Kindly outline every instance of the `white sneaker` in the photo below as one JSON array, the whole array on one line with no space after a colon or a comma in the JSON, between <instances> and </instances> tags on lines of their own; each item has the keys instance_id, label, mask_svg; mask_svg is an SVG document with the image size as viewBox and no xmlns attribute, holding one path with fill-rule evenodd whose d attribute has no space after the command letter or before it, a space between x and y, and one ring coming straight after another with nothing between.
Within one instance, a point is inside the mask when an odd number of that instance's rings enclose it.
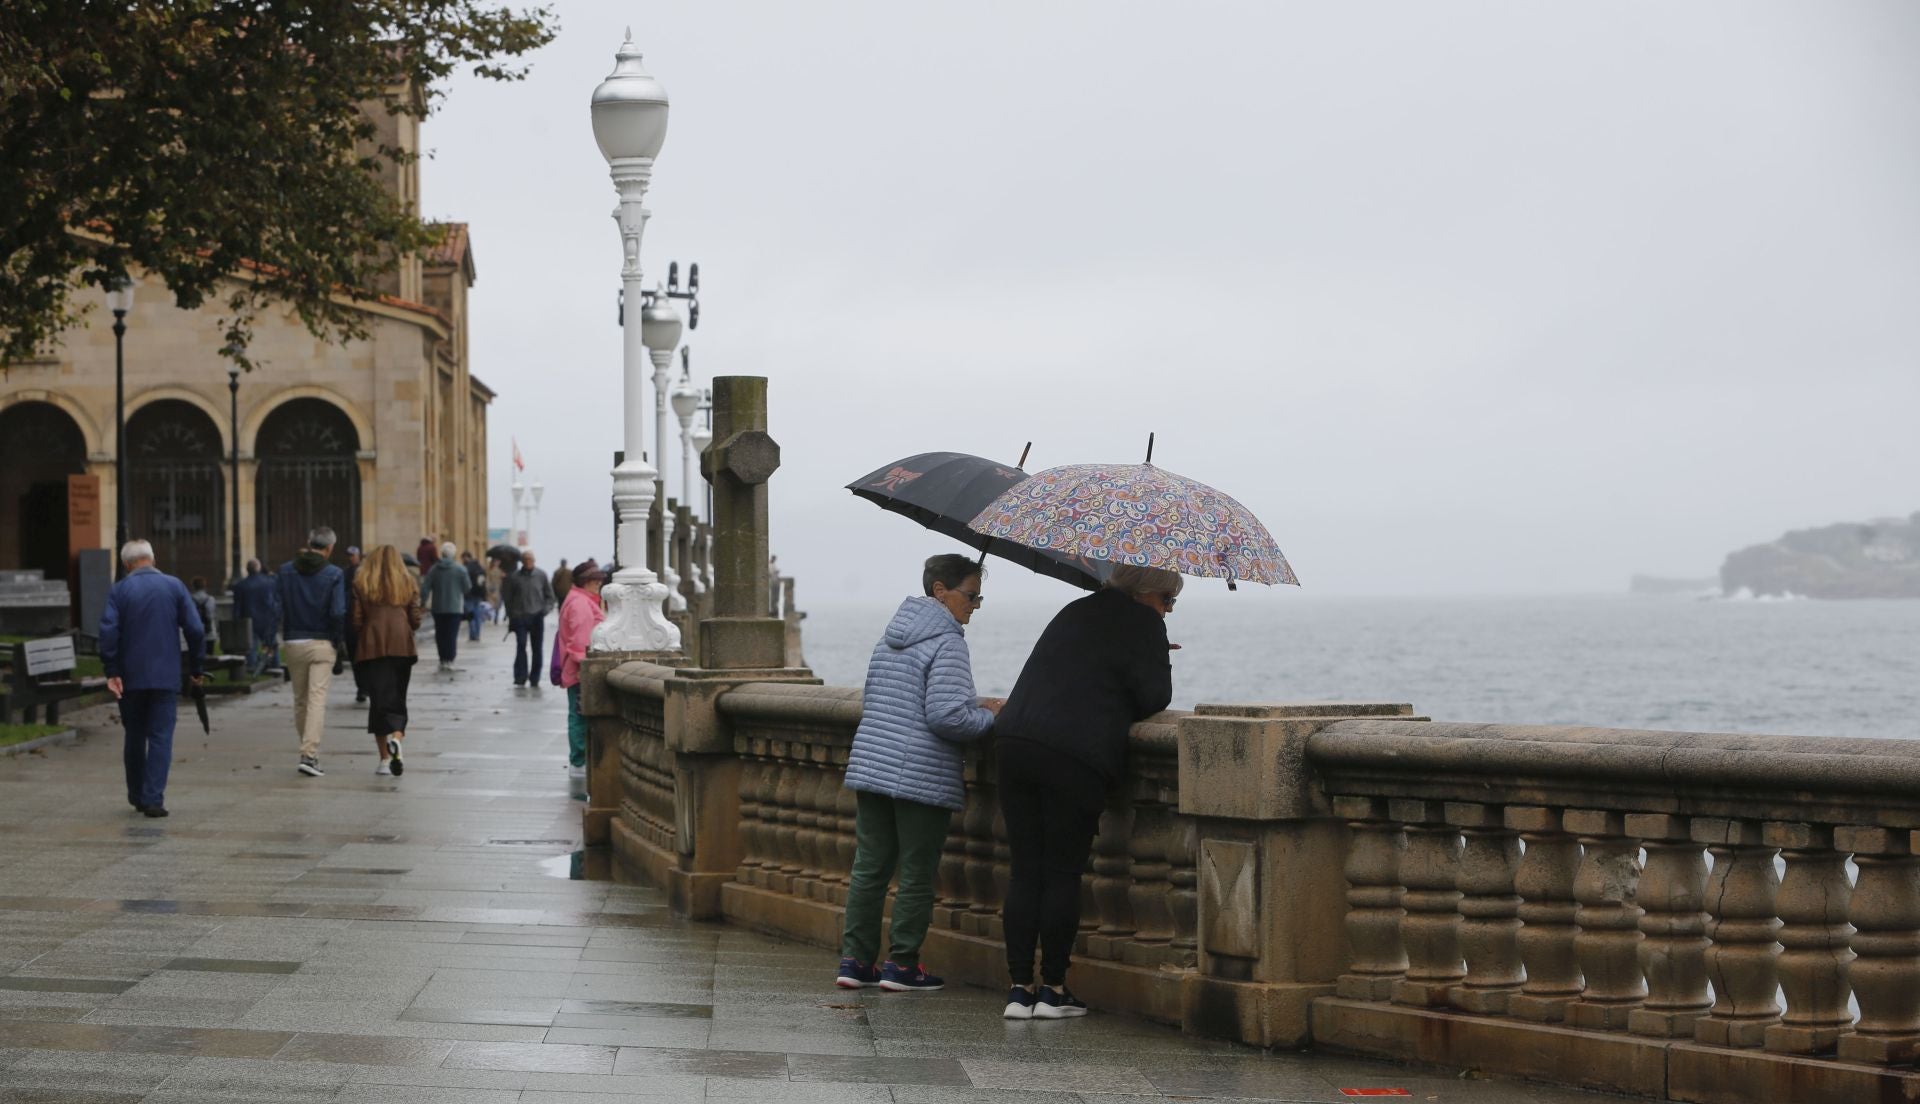
<instances>
[{"instance_id":1,"label":"white sneaker","mask_svg":"<svg viewBox=\"0 0 1920 1104\"><path fill-rule=\"evenodd\" d=\"M586 776L586 771L584 766L577 766L569 765L568 770L569 777L573 779L584 779Z\"/></svg>"},{"instance_id":2,"label":"white sneaker","mask_svg":"<svg viewBox=\"0 0 1920 1104\"><path fill-rule=\"evenodd\" d=\"M391 773L386 760L382 759L377 762L375 773L376 776L390 776Z\"/></svg>"}]
</instances>

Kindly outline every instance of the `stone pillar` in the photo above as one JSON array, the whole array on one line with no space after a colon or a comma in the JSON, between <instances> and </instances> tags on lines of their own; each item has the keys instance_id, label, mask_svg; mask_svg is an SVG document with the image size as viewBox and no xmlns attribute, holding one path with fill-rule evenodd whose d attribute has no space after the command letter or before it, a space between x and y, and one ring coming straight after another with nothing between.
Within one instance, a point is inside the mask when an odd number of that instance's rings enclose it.
<instances>
[{"instance_id":1,"label":"stone pillar","mask_svg":"<svg viewBox=\"0 0 1920 1104\"><path fill-rule=\"evenodd\" d=\"M714 379L714 441L702 455L702 472L712 485L716 557L713 616L702 622L698 666L711 670L746 668L777 669L786 666L785 626L768 615L765 598L769 591L768 481L780 464L779 447L767 432L767 381L760 377L730 376Z\"/></svg>"},{"instance_id":2,"label":"stone pillar","mask_svg":"<svg viewBox=\"0 0 1920 1104\"><path fill-rule=\"evenodd\" d=\"M1625 836L1624 815L1613 811L1569 809L1565 814L1566 827L1579 836L1584 853L1575 877L1576 923L1575 949L1585 981L1583 996L1567 1008L1567 1022L1574 1027L1616 1031L1626 1027L1629 1013L1642 1002L1647 992L1637 953L1643 938L1638 926L1642 910L1634 903L1640 874L1638 841Z\"/></svg>"},{"instance_id":3,"label":"stone pillar","mask_svg":"<svg viewBox=\"0 0 1920 1104\"><path fill-rule=\"evenodd\" d=\"M1848 919L1853 889L1846 876L1847 853L1834 850L1834 829L1829 826L1800 822L1766 822L1761 829L1764 843L1781 849L1785 868L1777 896L1778 917L1783 923L1776 936L1783 949L1776 965L1787 1008L1781 1020L1764 1029L1764 1047L1770 1052L1795 1054L1829 1054L1851 1024L1849 972L1855 953L1848 947L1854 930Z\"/></svg>"},{"instance_id":4,"label":"stone pillar","mask_svg":"<svg viewBox=\"0 0 1920 1104\"><path fill-rule=\"evenodd\" d=\"M1309 1041L1312 999L1333 994L1347 963L1345 863L1350 832L1311 779L1306 750L1313 734L1336 720L1354 717L1410 717L1408 705L1202 705L1178 723L1178 787L1180 815L1197 818L1198 968L1183 980L1182 1019L1186 1030L1267 1046L1296 1048Z\"/></svg>"},{"instance_id":5,"label":"stone pillar","mask_svg":"<svg viewBox=\"0 0 1920 1104\"><path fill-rule=\"evenodd\" d=\"M1483 1014L1503 1013L1524 980L1516 937L1522 925L1517 916L1520 902L1513 885L1521 854L1517 833L1505 824L1502 808L1479 803L1449 803L1444 807L1447 822L1462 829L1463 845L1456 883L1462 894L1459 906L1461 917L1459 941L1468 970L1460 985L1451 992L1449 1000L1456 1008Z\"/></svg>"},{"instance_id":6,"label":"stone pillar","mask_svg":"<svg viewBox=\"0 0 1920 1104\"><path fill-rule=\"evenodd\" d=\"M1707 917L1704 907L1708 874L1701 843L1692 838L1688 818L1665 814L1627 814L1627 834L1643 841L1647 856L1635 900L1644 910L1638 925L1643 936L1638 959L1648 987L1644 1005L1628 1013L1628 1029L1635 1034L1670 1038L1694 1036L1694 1024L1710 1009L1705 962Z\"/></svg>"},{"instance_id":7,"label":"stone pillar","mask_svg":"<svg viewBox=\"0 0 1920 1104\"><path fill-rule=\"evenodd\" d=\"M1522 900L1517 913L1523 924L1516 941L1527 977L1521 991L1509 1000L1508 1014L1533 1022L1562 1022L1568 1008L1582 993L1583 981L1575 949L1576 936L1574 886L1581 851L1576 840L1564 831L1561 812L1542 806L1508 806L1502 815L1505 825L1520 832L1526 847L1515 876L1515 887Z\"/></svg>"},{"instance_id":8,"label":"stone pillar","mask_svg":"<svg viewBox=\"0 0 1920 1104\"><path fill-rule=\"evenodd\" d=\"M1715 1000L1708 1016L1693 1023L1696 1041L1735 1048L1762 1046L1766 1027L1779 1021L1781 1008L1775 997L1778 988L1776 960L1781 948L1775 937L1781 925L1775 910L1779 882L1775 867L1776 849L1763 845L1758 822L1695 817L1690 828L1694 839L1708 844L1714 863L1706 897L1714 905L1706 932L1711 941L1705 961Z\"/></svg>"},{"instance_id":9,"label":"stone pillar","mask_svg":"<svg viewBox=\"0 0 1920 1104\"><path fill-rule=\"evenodd\" d=\"M1909 830L1874 827L1843 826L1836 829L1836 848L1853 852L1858 872L1849 914L1856 930L1851 943L1856 956L1848 974L1861 1011L1852 1033L1841 1036L1836 1049L1841 1059L1878 1065L1911 1064L1920 1053L1920 857L1911 852Z\"/></svg>"},{"instance_id":10,"label":"stone pillar","mask_svg":"<svg viewBox=\"0 0 1920 1104\"><path fill-rule=\"evenodd\" d=\"M1407 825L1407 846L1401 862L1400 881L1404 889L1402 935L1409 962L1406 976L1394 984L1390 999L1397 1004L1430 1007L1446 1006L1452 988L1465 977L1465 966L1459 949L1460 893L1455 884L1461 849L1461 830L1446 822L1442 802L1395 798L1388 801L1390 817Z\"/></svg>"}]
</instances>

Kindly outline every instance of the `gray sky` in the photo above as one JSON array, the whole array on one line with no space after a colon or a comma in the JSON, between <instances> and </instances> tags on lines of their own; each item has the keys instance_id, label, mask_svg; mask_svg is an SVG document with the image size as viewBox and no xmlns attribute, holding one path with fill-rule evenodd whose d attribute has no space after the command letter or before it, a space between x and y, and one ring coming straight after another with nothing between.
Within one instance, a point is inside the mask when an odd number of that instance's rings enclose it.
<instances>
[{"instance_id":1,"label":"gray sky","mask_svg":"<svg viewBox=\"0 0 1920 1104\"><path fill-rule=\"evenodd\" d=\"M1153 430L1158 464L1232 492L1265 520L1311 593L1348 594L1613 591L1634 571L1711 575L1727 551L1799 527L1920 509L1920 369L1920 6L1904 3L1079 3L561 3L561 31L520 85L458 80L426 129L425 212L472 222L479 275L472 326L474 370L501 394L491 416L494 525L507 524L510 436L548 488L534 541L547 560L611 554L607 469L619 439L620 343L612 312L620 264L611 182L590 134L587 104L627 25L674 102L642 256L651 282L674 259L702 264L703 327L689 335L696 375L766 374L785 465L772 482L774 548L807 597L892 597L915 585L917 558L951 546L841 490L848 480L899 456L941 447L1011 459L1032 439L1030 469L1081 461L1136 462ZM1064 598L1066 590L1008 567L992 577L996 596Z\"/></svg>"}]
</instances>

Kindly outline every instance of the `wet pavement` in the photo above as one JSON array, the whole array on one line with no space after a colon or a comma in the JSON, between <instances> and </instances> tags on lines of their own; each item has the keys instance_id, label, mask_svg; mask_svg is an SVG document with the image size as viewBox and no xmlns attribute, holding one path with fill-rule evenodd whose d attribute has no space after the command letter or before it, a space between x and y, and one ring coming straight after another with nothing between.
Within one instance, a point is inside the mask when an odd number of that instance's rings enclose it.
<instances>
[{"instance_id":1,"label":"wet pavement","mask_svg":"<svg viewBox=\"0 0 1920 1104\"><path fill-rule=\"evenodd\" d=\"M494 627L445 675L428 658L416 672L404 777L382 777L348 680L335 681L318 779L300 776L286 688L216 704L211 736L183 713L164 820L146 819L125 806L116 718L109 707L75 714L81 742L0 761L0 1103L271 1101L566 1104L671 1101L1110 1104L1189 1100L1339 1101L1342 1088L1399 1088L1420 1101L1551 1104L1619 1099L1374 1062L1257 1052L1114 1014L1049 1024L1000 1020L1000 994L962 987L936 994L843 993L830 985L834 954L721 925L675 922L654 890L595 881L605 860L577 854L581 808L565 770L564 694L511 686L511 650Z\"/></svg>"}]
</instances>

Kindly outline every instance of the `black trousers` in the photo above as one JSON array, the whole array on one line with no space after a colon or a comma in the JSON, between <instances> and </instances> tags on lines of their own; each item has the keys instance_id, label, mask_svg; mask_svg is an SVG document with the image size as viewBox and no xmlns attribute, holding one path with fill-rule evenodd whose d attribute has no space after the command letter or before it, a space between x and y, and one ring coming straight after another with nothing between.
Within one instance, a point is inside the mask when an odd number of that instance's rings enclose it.
<instances>
[{"instance_id":1,"label":"black trousers","mask_svg":"<svg viewBox=\"0 0 1920 1104\"><path fill-rule=\"evenodd\" d=\"M450 663L456 659L459 631L466 618L464 613L434 613L433 617L438 655L441 662Z\"/></svg>"},{"instance_id":2,"label":"black trousers","mask_svg":"<svg viewBox=\"0 0 1920 1104\"><path fill-rule=\"evenodd\" d=\"M1010 881L1003 909L1003 927L1010 978L1015 985L1032 984L1036 943L1040 951L1042 982L1056 987L1064 984L1080 920L1081 884L1104 801L1104 783L1090 768L1043 746L1015 739L999 742L999 793L1010 849Z\"/></svg>"},{"instance_id":3,"label":"black trousers","mask_svg":"<svg viewBox=\"0 0 1920 1104\"><path fill-rule=\"evenodd\" d=\"M368 731L377 736L385 737L397 731L404 732L408 725L407 695L412 670L417 659L411 656L391 656L364 660L355 665L356 675L364 681L369 698Z\"/></svg>"}]
</instances>

